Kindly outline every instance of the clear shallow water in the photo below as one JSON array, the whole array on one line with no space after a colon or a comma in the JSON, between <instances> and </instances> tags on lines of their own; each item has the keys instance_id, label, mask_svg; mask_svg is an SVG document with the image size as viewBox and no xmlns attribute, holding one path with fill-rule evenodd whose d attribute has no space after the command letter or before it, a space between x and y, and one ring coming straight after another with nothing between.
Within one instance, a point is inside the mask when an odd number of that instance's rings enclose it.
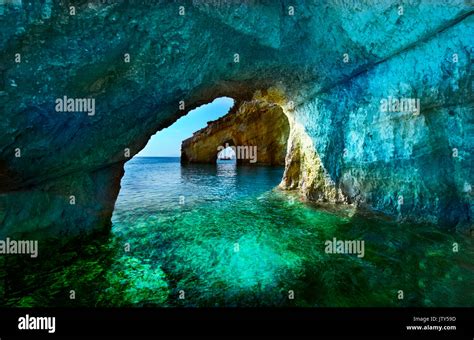
<instances>
[{"instance_id":1,"label":"clear shallow water","mask_svg":"<svg viewBox=\"0 0 474 340\"><path fill-rule=\"evenodd\" d=\"M47 256L51 260L39 262L26 273L20 260L9 260L0 293L4 297L2 305L39 306L55 305L114 306L474 306L474 250L472 238L443 231L431 226L399 224L374 217L368 218L350 210L335 213L300 202L295 195L275 189L283 173L283 168L255 167L237 167L231 164L181 166L178 159L136 158L127 163L121 189L112 220L113 226L110 234L81 241L73 240ZM365 240L365 254L363 258L348 254L326 254L324 242L335 237L340 240ZM459 253L452 252L453 241L459 243ZM69 300L70 289L74 289L78 298ZM398 290L403 290L404 300L397 300ZM294 299L289 299L289 291L293 291Z\"/></svg>"},{"instance_id":2,"label":"clear shallow water","mask_svg":"<svg viewBox=\"0 0 474 340\"><path fill-rule=\"evenodd\" d=\"M472 240L461 236L442 232L431 226L399 225L379 219L369 219L351 213L339 215L315 208L301 202L293 196L275 189L282 176L283 168L251 167L237 167L231 164L179 166L178 160L152 159L135 159L128 163L113 218L113 233L131 245L133 256L140 261L148 260L163 272L163 280L166 284L164 304L192 306L289 305L307 306L440 305L474 305L473 285L474 269ZM361 259L354 255L326 254L324 242L334 238L345 240L365 239L365 256ZM453 253L451 244L456 241L460 244L461 253ZM400 289L404 291L404 301L397 300L397 294ZM295 300L287 299L290 289L295 293ZM184 204L180 204L180 196L184 196ZM179 299L180 293L184 295L184 299Z\"/></svg>"}]
</instances>

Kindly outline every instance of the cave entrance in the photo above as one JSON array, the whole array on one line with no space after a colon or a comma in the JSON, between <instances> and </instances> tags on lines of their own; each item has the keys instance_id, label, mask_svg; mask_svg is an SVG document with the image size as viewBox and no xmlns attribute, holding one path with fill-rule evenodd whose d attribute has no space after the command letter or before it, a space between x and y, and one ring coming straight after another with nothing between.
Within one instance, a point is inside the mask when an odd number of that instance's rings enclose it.
<instances>
[{"instance_id":1,"label":"cave entrance","mask_svg":"<svg viewBox=\"0 0 474 340\"><path fill-rule=\"evenodd\" d=\"M221 199L274 188L279 185L283 176L288 139L290 129L288 119L280 106L260 100L241 102L236 106L232 98L223 97L215 99L212 103L203 105L189 112L167 128L159 131L151 137L147 145L129 161L125 163L125 173L121 181L121 189L114 208L113 223L124 220L119 216L135 216L130 210L146 210L146 214L136 214L141 217L155 214L157 210L166 209L194 201Z\"/></svg>"},{"instance_id":2,"label":"cave entrance","mask_svg":"<svg viewBox=\"0 0 474 340\"><path fill-rule=\"evenodd\" d=\"M215 290L218 295L227 291L215 287L235 287L235 297L244 289L260 289L262 272L273 274L281 271L278 260L272 265L278 251L271 248L276 242L265 243L260 235L273 227L275 199L284 206L286 200L274 189L282 180L284 165L273 160L283 161L288 137L288 121L279 108L266 106L260 103L242 104L230 111L234 104L231 98L219 98L212 103L192 111L152 137L144 149L125 164L125 170L112 218L112 232L130 251L119 257L115 263L112 278L134 303L164 303L172 305L200 304L196 297ZM217 158L230 158L234 164L219 163ZM258 161L251 164L253 150L258 150ZM186 299L175 299L176 293L185 295ZM266 263L265 267L255 267L255 263ZM196 282L196 276L203 276L202 282ZM205 295L209 302L216 297ZM281 233L271 233L278 238ZM187 162L183 162L183 151Z\"/></svg>"}]
</instances>

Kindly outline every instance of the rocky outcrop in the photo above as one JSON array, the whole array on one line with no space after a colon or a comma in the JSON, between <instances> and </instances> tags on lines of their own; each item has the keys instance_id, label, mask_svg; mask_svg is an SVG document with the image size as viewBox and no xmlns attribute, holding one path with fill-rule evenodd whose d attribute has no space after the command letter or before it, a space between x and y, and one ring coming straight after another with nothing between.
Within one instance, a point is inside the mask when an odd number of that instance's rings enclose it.
<instances>
[{"instance_id":1,"label":"rocky outcrop","mask_svg":"<svg viewBox=\"0 0 474 340\"><path fill-rule=\"evenodd\" d=\"M228 146L234 148L237 163L265 165L284 165L289 131L289 125L288 120L280 106L259 99L242 103L235 112L231 112L215 121L209 122L206 127L194 133L192 137L183 141L181 149L181 160L182 164L193 163L215 163L219 152Z\"/></svg>"},{"instance_id":2,"label":"rocky outcrop","mask_svg":"<svg viewBox=\"0 0 474 340\"><path fill-rule=\"evenodd\" d=\"M131 5L126 2L77 1L72 5L57 1L33 4L18 0L1 5L0 57L0 236L41 231L45 235L57 231L73 233L102 227L111 216L125 162L143 148L152 134L168 126L190 110L217 97L228 96L239 102L250 100L257 90L277 88L285 95L280 105L289 119L290 131L287 167L282 186L301 190L308 199L351 202L407 219L425 220L448 226L464 226L472 224L473 101L471 71L473 24L472 8L463 0L446 3L412 2L400 8L400 1L362 2L319 2L287 1L236 3L223 1L216 5L204 2L138 2ZM95 113L55 111L56 99L65 97L95 99ZM381 110L381 101L390 97L420 99L420 113ZM70 205L70 196L76 196L76 205Z\"/></svg>"}]
</instances>

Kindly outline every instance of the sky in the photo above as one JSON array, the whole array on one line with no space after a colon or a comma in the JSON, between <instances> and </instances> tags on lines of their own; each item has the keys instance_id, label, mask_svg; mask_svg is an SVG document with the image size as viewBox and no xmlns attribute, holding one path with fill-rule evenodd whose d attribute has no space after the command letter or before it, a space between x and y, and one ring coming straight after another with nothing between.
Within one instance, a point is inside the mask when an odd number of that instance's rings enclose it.
<instances>
[{"instance_id":1,"label":"sky","mask_svg":"<svg viewBox=\"0 0 474 340\"><path fill-rule=\"evenodd\" d=\"M191 111L186 115L177 120L174 124L169 127L158 132L151 137L145 148L138 153L135 157L180 157L181 151L181 142L190 137L196 131L207 126L207 122L214 120L227 114L234 102L232 98L225 97L215 99L212 103L203 105Z\"/></svg>"}]
</instances>

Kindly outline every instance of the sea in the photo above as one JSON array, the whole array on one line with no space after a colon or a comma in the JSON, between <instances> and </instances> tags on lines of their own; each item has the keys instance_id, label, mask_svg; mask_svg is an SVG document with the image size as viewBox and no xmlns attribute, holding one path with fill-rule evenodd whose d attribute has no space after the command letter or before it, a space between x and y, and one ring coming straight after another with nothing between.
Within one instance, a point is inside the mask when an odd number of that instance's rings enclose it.
<instances>
[{"instance_id":1,"label":"sea","mask_svg":"<svg viewBox=\"0 0 474 340\"><path fill-rule=\"evenodd\" d=\"M378 306L397 307L420 306L474 306L474 247L472 238L431 225L399 223L389 218L360 211L354 207L335 207L318 205L304 201L297 192L284 191L278 188L284 168L231 163L180 165L180 158L136 158L127 161L109 232L104 236L72 241L34 265L11 258L3 262L4 269L0 286L0 306L80 306L215 307L357 307ZM351 242L358 245L358 251L351 250Z\"/></svg>"}]
</instances>

